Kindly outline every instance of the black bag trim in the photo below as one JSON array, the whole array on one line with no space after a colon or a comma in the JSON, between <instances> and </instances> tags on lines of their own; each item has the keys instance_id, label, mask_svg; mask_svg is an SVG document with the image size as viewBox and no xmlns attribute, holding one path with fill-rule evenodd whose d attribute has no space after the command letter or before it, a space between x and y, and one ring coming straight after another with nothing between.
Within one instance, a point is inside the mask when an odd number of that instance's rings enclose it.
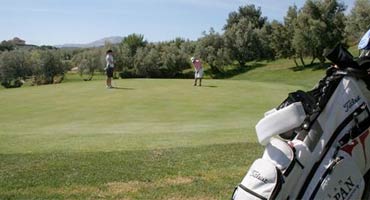
<instances>
[{"instance_id":1,"label":"black bag trim","mask_svg":"<svg viewBox=\"0 0 370 200\"><path fill-rule=\"evenodd\" d=\"M303 169L304 169L304 165L297 159L295 159L295 160L299 166Z\"/></svg>"},{"instance_id":2,"label":"black bag trim","mask_svg":"<svg viewBox=\"0 0 370 200\"><path fill-rule=\"evenodd\" d=\"M293 151L293 158L290 164L284 172L283 174L285 177L289 176L290 172L293 170L296 163L303 169L304 169L304 167L302 163L295 157L297 157L296 154L296 149L293 147L291 147Z\"/></svg>"},{"instance_id":3,"label":"black bag trim","mask_svg":"<svg viewBox=\"0 0 370 200\"><path fill-rule=\"evenodd\" d=\"M277 194L278 194L281 189L282 185L284 181L283 175L281 171L276 167L275 166L275 170L277 173L277 178L276 185L274 189L271 194L270 199L275 199ZM240 185L238 186L246 192L251 194L256 197L261 199L262 200L268 200L268 199L253 191L246 187L242 184L238 184ZM234 191L235 194L237 187Z\"/></svg>"},{"instance_id":4,"label":"black bag trim","mask_svg":"<svg viewBox=\"0 0 370 200\"><path fill-rule=\"evenodd\" d=\"M277 195L280 191L284 182L284 180L282 172L276 167L277 175L277 183L275 188L271 195L271 199L275 199Z\"/></svg>"},{"instance_id":5,"label":"black bag trim","mask_svg":"<svg viewBox=\"0 0 370 200\"><path fill-rule=\"evenodd\" d=\"M347 144L351 140L356 138L367 130L370 126L370 112L367 108L367 107L363 109L361 113L365 111L368 113L368 118L361 122L356 124L356 126L352 129L339 140L340 147L341 146L343 146Z\"/></svg>"},{"instance_id":6,"label":"black bag trim","mask_svg":"<svg viewBox=\"0 0 370 200\"><path fill-rule=\"evenodd\" d=\"M245 185L239 184L239 187L245 191L246 192L251 194L256 197L261 199L262 200L268 200L268 199L251 190L244 186Z\"/></svg>"},{"instance_id":7,"label":"black bag trim","mask_svg":"<svg viewBox=\"0 0 370 200\"><path fill-rule=\"evenodd\" d=\"M363 57L359 58L357 62L358 62L361 69L366 70L366 71L370 69L370 57L368 56Z\"/></svg>"},{"instance_id":8,"label":"black bag trim","mask_svg":"<svg viewBox=\"0 0 370 200\"><path fill-rule=\"evenodd\" d=\"M234 196L236 191L237 191L238 187L237 185L234 189L233 194L232 192L231 200L234 200Z\"/></svg>"}]
</instances>

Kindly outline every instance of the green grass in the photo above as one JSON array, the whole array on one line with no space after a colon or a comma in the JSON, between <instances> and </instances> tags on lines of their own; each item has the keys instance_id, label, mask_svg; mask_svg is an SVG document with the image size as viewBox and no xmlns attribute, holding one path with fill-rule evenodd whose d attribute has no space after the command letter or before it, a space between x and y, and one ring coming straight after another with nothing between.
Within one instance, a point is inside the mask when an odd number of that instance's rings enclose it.
<instances>
[{"instance_id":1,"label":"green grass","mask_svg":"<svg viewBox=\"0 0 370 200\"><path fill-rule=\"evenodd\" d=\"M192 80L165 80L134 79L115 81L122 88L109 90L105 89L103 82L98 81L73 83L6 90L1 91L0 132L0 153L35 153L75 151L80 152L100 151L133 150L195 146L219 143L230 143L241 140L255 142L253 126L262 115L264 110L271 108L283 100L288 92L294 90L293 86L275 84L275 85L245 81L238 81L206 80L203 87L192 87Z\"/></svg>"},{"instance_id":2,"label":"green grass","mask_svg":"<svg viewBox=\"0 0 370 200\"><path fill-rule=\"evenodd\" d=\"M89 199L93 198L126 199L229 199L235 185L240 182L249 166L261 153L263 148L257 144L254 127L265 111L274 107L286 98L287 93L299 89L309 89L324 74L322 70L314 70L310 69L294 71L290 62L285 60L280 60L270 63L258 63L259 67L234 77L235 80L204 80L204 87L192 87L192 80L137 79L115 80L115 84L121 88L111 90L105 89L103 79L87 82L79 81L75 75L67 77L67 82L63 84L0 90L0 199Z\"/></svg>"},{"instance_id":3,"label":"green grass","mask_svg":"<svg viewBox=\"0 0 370 200\"><path fill-rule=\"evenodd\" d=\"M52 199L67 198L121 198L144 199L192 198L197 199L203 198L212 199L224 199L230 196L234 186L244 173L247 168L260 152L261 148L255 143L237 143L230 145L215 145L187 148L182 148L155 150L127 151L78 153L17 154L1 155L2 165L2 181L0 185L2 189L0 193L2 198L48 198Z\"/></svg>"},{"instance_id":4,"label":"green grass","mask_svg":"<svg viewBox=\"0 0 370 200\"><path fill-rule=\"evenodd\" d=\"M273 83L282 83L290 85L298 85L303 87L306 89L312 88L316 82L318 82L325 74L324 70L319 68L316 64L312 67L301 68L297 68L292 60L282 59L271 62L266 61L260 62L254 62L250 63L253 69L246 73L240 74L231 79L238 80L246 80L262 82ZM308 63L308 60L305 62Z\"/></svg>"}]
</instances>

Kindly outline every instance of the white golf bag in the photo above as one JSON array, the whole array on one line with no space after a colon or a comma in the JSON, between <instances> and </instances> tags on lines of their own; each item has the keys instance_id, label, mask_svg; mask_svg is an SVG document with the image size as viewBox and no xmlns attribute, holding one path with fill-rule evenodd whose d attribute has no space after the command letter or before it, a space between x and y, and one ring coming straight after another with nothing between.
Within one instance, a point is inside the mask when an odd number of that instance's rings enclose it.
<instances>
[{"instance_id":1,"label":"white golf bag","mask_svg":"<svg viewBox=\"0 0 370 200\"><path fill-rule=\"evenodd\" d=\"M361 65L354 61L349 53L339 45L326 56L337 65L327 70L327 74L320 82L316 88L308 92L299 91L289 94L288 98L279 106L275 109L268 111L256 126L258 140L265 148L262 158L255 160L242 181L236 188L232 196L232 200L261 199L332 199L336 200L355 199L362 199L365 189L365 174L369 172L370 166L370 98L370 80L367 71L370 67L369 62L365 62Z\"/></svg>"}]
</instances>

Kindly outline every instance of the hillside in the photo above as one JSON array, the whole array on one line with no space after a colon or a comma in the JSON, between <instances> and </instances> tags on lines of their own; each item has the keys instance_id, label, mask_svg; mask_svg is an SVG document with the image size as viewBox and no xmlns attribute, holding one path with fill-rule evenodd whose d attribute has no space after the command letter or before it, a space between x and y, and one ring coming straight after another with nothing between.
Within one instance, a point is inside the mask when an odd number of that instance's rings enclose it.
<instances>
[{"instance_id":1,"label":"hillside","mask_svg":"<svg viewBox=\"0 0 370 200\"><path fill-rule=\"evenodd\" d=\"M301 67L297 68L292 60L282 59L274 61L269 61L253 62L249 63L249 69L247 72L236 75L231 78L233 80L247 80L257 82L280 83L297 86L298 85L307 90L313 87L325 74L325 69L321 68L317 65L305 68Z\"/></svg>"},{"instance_id":2,"label":"hillside","mask_svg":"<svg viewBox=\"0 0 370 200\"><path fill-rule=\"evenodd\" d=\"M116 36L111 36L113 37L108 37L97 40L86 44L70 44L54 45L55 47L60 48L86 48L99 47L104 46L105 42L108 42L113 44L117 44L121 42L123 38L124 37Z\"/></svg>"}]
</instances>

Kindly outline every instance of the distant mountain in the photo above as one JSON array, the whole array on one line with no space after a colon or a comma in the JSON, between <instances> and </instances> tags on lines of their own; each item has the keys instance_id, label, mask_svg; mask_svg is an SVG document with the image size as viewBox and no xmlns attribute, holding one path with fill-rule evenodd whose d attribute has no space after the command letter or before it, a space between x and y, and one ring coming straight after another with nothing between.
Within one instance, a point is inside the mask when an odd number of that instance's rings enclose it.
<instances>
[{"instance_id":1,"label":"distant mountain","mask_svg":"<svg viewBox=\"0 0 370 200\"><path fill-rule=\"evenodd\" d=\"M99 47L104 46L104 45L106 41L111 43L114 44L120 43L123 39L123 37L118 36L114 36L112 37L107 37L90 43L84 44L72 44L54 45L54 46L58 48L84 48Z\"/></svg>"}]
</instances>

